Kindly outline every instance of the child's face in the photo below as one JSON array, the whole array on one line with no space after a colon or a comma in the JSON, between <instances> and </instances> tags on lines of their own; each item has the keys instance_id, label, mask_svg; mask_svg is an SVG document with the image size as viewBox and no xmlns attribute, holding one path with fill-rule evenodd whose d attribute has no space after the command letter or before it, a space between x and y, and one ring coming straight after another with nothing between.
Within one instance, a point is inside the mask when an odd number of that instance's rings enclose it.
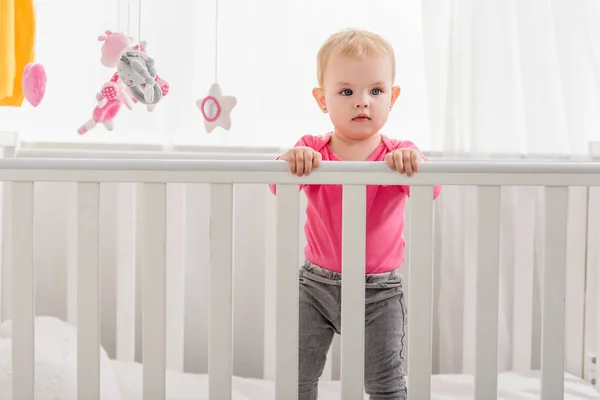
<instances>
[{"instance_id":1,"label":"child's face","mask_svg":"<svg viewBox=\"0 0 600 400\"><path fill-rule=\"evenodd\" d=\"M392 64L387 56L376 57L354 58L334 55L329 61L323 77L323 88L317 88L312 92L322 110L326 109L337 133L354 140L364 139L378 133L387 120L391 108L400 92L400 87L392 87Z\"/></svg>"}]
</instances>

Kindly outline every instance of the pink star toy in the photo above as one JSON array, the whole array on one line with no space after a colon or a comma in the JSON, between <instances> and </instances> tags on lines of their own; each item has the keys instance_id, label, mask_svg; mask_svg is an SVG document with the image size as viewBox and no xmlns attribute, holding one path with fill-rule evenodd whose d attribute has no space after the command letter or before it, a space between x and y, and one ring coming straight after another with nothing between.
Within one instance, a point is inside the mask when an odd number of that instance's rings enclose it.
<instances>
[{"instance_id":1,"label":"pink star toy","mask_svg":"<svg viewBox=\"0 0 600 400\"><path fill-rule=\"evenodd\" d=\"M231 112L237 103L236 97L230 96L223 96L220 86L215 82L211 87L207 96L196 101L196 103L202 114L205 121L204 125L207 132L208 133L212 132L215 127L219 126L226 130L231 129Z\"/></svg>"}]
</instances>

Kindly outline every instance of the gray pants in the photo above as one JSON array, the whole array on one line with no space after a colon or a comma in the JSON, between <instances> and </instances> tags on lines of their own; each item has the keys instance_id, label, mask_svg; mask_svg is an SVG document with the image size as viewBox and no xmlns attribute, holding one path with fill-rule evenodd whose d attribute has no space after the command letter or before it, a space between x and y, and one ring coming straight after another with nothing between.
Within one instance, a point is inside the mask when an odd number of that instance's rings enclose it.
<instances>
[{"instance_id":1,"label":"gray pants","mask_svg":"<svg viewBox=\"0 0 600 400\"><path fill-rule=\"evenodd\" d=\"M405 373L405 358L404 343L406 316L406 311L402 289L402 278L396 270L388 273L365 276L366 289L365 296L365 389L371 400L388 399L405 400L407 396ZM313 400L318 398L318 381L324 369L327 354L329 350L335 333L341 334L341 274L317 266L309 262L300 268L299 325L299 400Z\"/></svg>"}]
</instances>

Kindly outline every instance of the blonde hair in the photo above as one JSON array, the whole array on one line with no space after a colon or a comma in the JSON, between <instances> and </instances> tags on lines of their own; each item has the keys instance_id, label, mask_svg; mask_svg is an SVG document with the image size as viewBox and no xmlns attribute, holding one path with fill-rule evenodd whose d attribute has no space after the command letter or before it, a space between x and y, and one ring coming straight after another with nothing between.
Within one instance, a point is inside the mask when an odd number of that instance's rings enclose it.
<instances>
[{"instance_id":1,"label":"blonde hair","mask_svg":"<svg viewBox=\"0 0 600 400\"><path fill-rule=\"evenodd\" d=\"M322 45L317 55L317 78L319 84L322 88L324 72L330 59L334 55L338 55L354 57L365 57L373 55L386 56L390 58L392 65L392 82L395 78L395 57L393 49L390 43L377 34L365 30L355 29L345 29L331 35Z\"/></svg>"}]
</instances>

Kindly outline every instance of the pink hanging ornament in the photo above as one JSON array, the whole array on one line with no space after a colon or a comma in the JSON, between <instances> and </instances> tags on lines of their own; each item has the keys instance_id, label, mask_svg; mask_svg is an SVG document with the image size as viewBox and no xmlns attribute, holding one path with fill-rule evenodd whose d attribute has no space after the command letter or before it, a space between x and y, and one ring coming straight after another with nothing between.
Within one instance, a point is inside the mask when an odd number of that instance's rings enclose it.
<instances>
[{"instance_id":1,"label":"pink hanging ornament","mask_svg":"<svg viewBox=\"0 0 600 400\"><path fill-rule=\"evenodd\" d=\"M213 131L215 127L219 126L226 130L231 129L231 112L237 103L237 99L233 96L224 96L218 83L214 83L211 87L207 96L197 100L196 104L202 114L206 131L209 133Z\"/></svg>"},{"instance_id":2,"label":"pink hanging ornament","mask_svg":"<svg viewBox=\"0 0 600 400\"><path fill-rule=\"evenodd\" d=\"M204 119L205 132L210 133L218 126L226 130L231 129L231 113L237 102L236 96L224 96L218 82L217 76L218 70L218 58L219 52L217 39L214 51L214 82L210 88L208 95L197 100L196 104ZM219 37L218 26L218 12L215 15L215 37ZM216 10L218 10L218 0Z\"/></svg>"},{"instance_id":3,"label":"pink hanging ornament","mask_svg":"<svg viewBox=\"0 0 600 400\"><path fill-rule=\"evenodd\" d=\"M47 79L45 68L41 63L30 63L25 66L22 78L22 87L25 98L32 106L37 107L42 101L44 97L46 89Z\"/></svg>"}]
</instances>

